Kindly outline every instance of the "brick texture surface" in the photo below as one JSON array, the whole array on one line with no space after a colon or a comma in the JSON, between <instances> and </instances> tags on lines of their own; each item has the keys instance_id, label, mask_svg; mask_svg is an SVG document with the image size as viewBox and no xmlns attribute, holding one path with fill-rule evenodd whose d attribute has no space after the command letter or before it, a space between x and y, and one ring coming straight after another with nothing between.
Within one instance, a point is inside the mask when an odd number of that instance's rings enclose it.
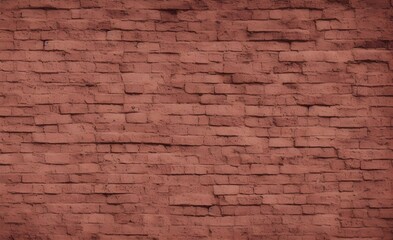
<instances>
[{"instance_id":1,"label":"brick texture surface","mask_svg":"<svg viewBox=\"0 0 393 240\"><path fill-rule=\"evenodd\" d=\"M393 6L389 0L67 0L0 0L0 240L15 240L227 239L323 240L328 239L393 239Z\"/></svg>"}]
</instances>

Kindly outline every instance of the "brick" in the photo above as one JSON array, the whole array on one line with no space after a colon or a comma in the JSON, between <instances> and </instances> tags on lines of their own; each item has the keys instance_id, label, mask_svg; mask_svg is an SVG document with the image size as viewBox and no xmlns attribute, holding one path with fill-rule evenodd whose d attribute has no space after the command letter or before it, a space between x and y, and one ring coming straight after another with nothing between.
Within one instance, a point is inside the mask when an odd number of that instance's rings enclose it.
<instances>
[{"instance_id":1,"label":"brick","mask_svg":"<svg viewBox=\"0 0 393 240\"><path fill-rule=\"evenodd\" d=\"M300 206L282 205L277 205L274 207L274 211L277 211L279 213L284 213L290 215L298 215L302 214L302 208Z\"/></svg>"},{"instance_id":2,"label":"brick","mask_svg":"<svg viewBox=\"0 0 393 240\"><path fill-rule=\"evenodd\" d=\"M292 147L294 145L293 140L294 139L288 138L270 138L269 141L269 147Z\"/></svg>"},{"instance_id":3,"label":"brick","mask_svg":"<svg viewBox=\"0 0 393 240\"><path fill-rule=\"evenodd\" d=\"M22 163L23 161L23 156L20 154L3 154L0 156L0 160L1 164L7 165L10 164L15 164Z\"/></svg>"},{"instance_id":4,"label":"brick","mask_svg":"<svg viewBox=\"0 0 393 240\"><path fill-rule=\"evenodd\" d=\"M239 194L239 186L233 185L218 185L214 186L214 194L217 195L232 195Z\"/></svg>"},{"instance_id":5,"label":"brick","mask_svg":"<svg viewBox=\"0 0 393 240\"><path fill-rule=\"evenodd\" d=\"M185 90L187 93L196 94L194 93L201 94L212 93L214 92L214 88L213 86L208 84L192 83L186 83L185 86Z\"/></svg>"},{"instance_id":6,"label":"brick","mask_svg":"<svg viewBox=\"0 0 393 240\"><path fill-rule=\"evenodd\" d=\"M251 172L252 174L265 175L271 175L278 174L279 170L279 167L274 165L255 164L254 164L252 164L251 167Z\"/></svg>"},{"instance_id":7,"label":"brick","mask_svg":"<svg viewBox=\"0 0 393 240\"><path fill-rule=\"evenodd\" d=\"M52 114L50 115L39 115L35 116L35 124L38 125L42 125L59 124L63 124L72 123L72 117L71 119L70 115L58 115Z\"/></svg>"},{"instance_id":8,"label":"brick","mask_svg":"<svg viewBox=\"0 0 393 240\"><path fill-rule=\"evenodd\" d=\"M392 59L392 55L391 52L383 50L373 50L359 49L355 49L354 51L353 49L354 60L363 61L389 61Z\"/></svg>"},{"instance_id":9,"label":"brick","mask_svg":"<svg viewBox=\"0 0 393 240\"><path fill-rule=\"evenodd\" d=\"M85 104L61 104L60 107L60 113L65 114L80 113L84 113L88 111L88 106ZM64 115L65 118L69 117L67 116L69 115ZM57 116L57 118L62 118L58 116ZM42 118L44 118L43 115Z\"/></svg>"},{"instance_id":10,"label":"brick","mask_svg":"<svg viewBox=\"0 0 393 240\"><path fill-rule=\"evenodd\" d=\"M145 89L144 85L140 84L125 84L124 89L125 93L132 94L142 94L145 90Z\"/></svg>"},{"instance_id":11,"label":"brick","mask_svg":"<svg viewBox=\"0 0 393 240\"><path fill-rule=\"evenodd\" d=\"M300 52L280 52L279 57L279 61L300 62L312 61L321 62L344 62L353 61L352 53L349 51L302 51Z\"/></svg>"},{"instance_id":12,"label":"brick","mask_svg":"<svg viewBox=\"0 0 393 240\"><path fill-rule=\"evenodd\" d=\"M143 113L130 113L126 115L126 121L129 123L147 123L148 119L148 118L147 114Z\"/></svg>"},{"instance_id":13,"label":"brick","mask_svg":"<svg viewBox=\"0 0 393 240\"><path fill-rule=\"evenodd\" d=\"M248 31L253 32L266 32L279 31L280 29L284 29L286 28L284 24L279 21L254 21L248 23Z\"/></svg>"},{"instance_id":14,"label":"brick","mask_svg":"<svg viewBox=\"0 0 393 240\"><path fill-rule=\"evenodd\" d=\"M273 82L274 78L274 76L270 75L259 75L241 74L234 74L232 77L232 81L235 83L269 83Z\"/></svg>"},{"instance_id":15,"label":"brick","mask_svg":"<svg viewBox=\"0 0 393 240\"><path fill-rule=\"evenodd\" d=\"M360 150L350 149L343 149L339 151L339 157L345 159L353 158L369 160L373 160L373 159L377 160L386 159L386 160L391 159L392 155L393 155L393 151L389 150L368 150L364 149Z\"/></svg>"},{"instance_id":16,"label":"brick","mask_svg":"<svg viewBox=\"0 0 393 240\"><path fill-rule=\"evenodd\" d=\"M117 204L132 203L136 203L139 201L139 197L137 195L133 194L123 194L119 195L112 195L107 198L107 203L110 204Z\"/></svg>"},{"instance_id":17,"label":"brick","mask_svg":"<svg viewBox=\"0 0 393 240\"><path fill-rule=\"evenodd\" d=\"M183 54L180 56L180 60L181 62L190 63L208 63L208 55L205 53L190 52L188 53Z\"/></svg>"},{"instance_id":18,"label":"brick","mask_svg":"<svg viewBox=\"0 0 393 240\"><path fill-rule=\"evenodd\" d=\"M199 136L174 136L172 140L172 143L178 145L191 145L189 146L196 145L202 145L204 141L204 138Z\"/></svg>"},{"instance_id":19,"label":"brick","mask_svg":"<svg viewBox=\"0 0 393 240\"><path fill-rule=\"evenodd\" d=\"M71 163L70 160L71 160L69 154L55 153L45 154L45 162L49 164L58 164L62 165L63 164L67 164Z\"/></svg>"},{"instance_id":20,"label":"brick","mask_svg":"<svg viewBox=\"0 0 393 240\"><path fill-rule=\"evenodd\" d=\"M171 196L169 199L170 205L174 205L193 206L209 206L214 205L216 201L213 195L207 194L182 194L184 195L179 195Z\"/></svg>"},{"instance_id":21,"label":"brick","mask_svg":"<svg viewBox=\"0 0 393 240\"><path fill-rule=\"evenodd\" d=\"M66 3L57 0L53 1L49 0L39 0L30 3L30 6L34 8L55 8L53 9L60 8L64 8L68 9L73 8L79 8L80 6L80 5L79 1L73 0L70 1Z\"/></svg>"},{"instance_id":22,"label":"brick","mask_svg":"<svg viewBox=\"0 0 393 240\"><path fill-rule=\"evenodd\" d=\"M388 169L392 167L392 165L390 161L386 160L372 160L370 161L362 161L361 164L361 169L371 170L380 169Z\"/></svg>"},{"instance_id":23,"label":"brick","mask_svg":"<svg viewBox=\"0 0 393 240\"><path fill-rule=\"evenodd\" d=\"M242 115L244 111L242 106L232 105L208 105L206 108L206 113L207 115L220 116L237 116Z\"/></svg>"},{"instance_id":24,"label":"brick","mask_svg":"<svg viewBox=\"0 0 393 240\"><path fill-rule=\"evenodd\" d=\"M33 142L40 143L83 143L94 142L95 138L93 134L76 134L48 133L33 133L32 138Z\"/></svg>"},{"instance_id":25,"label":"brick","mask_svg":"<svg viewBox=\"0 0 393 240\"><path fill-rule=\"evenodd\" d=\"M96 136L95 141L99 143L157 143L168 144L171 142L171 138L165 136L161 137L158 135L146 133L126 133L122 134L118 133L97 133Z\"/></svg>"}]
</instances>

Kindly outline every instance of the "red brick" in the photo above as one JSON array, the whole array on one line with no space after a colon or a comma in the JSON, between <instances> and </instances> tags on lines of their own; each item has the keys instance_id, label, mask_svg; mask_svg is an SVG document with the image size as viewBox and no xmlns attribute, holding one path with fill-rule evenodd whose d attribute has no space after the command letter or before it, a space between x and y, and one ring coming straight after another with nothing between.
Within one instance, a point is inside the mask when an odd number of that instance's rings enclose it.
<instances>
[{"instance_id":1,"label":"red brick","mask_svg":"<svg viewBox=\"0 0 393 240\"><path fill-rule=\"evenodd\" d=\"M279 170L279 167L274 165L255 164L254 164L252 164L251 167L251 173L254 174L264 174L271 175L278 174Z\"/></svg>"},{"instance_id":2,"label":"red brick","mask_svg":"<svg viewBox=\"0 0 393 240\"><path fill-rule=\"evenodd\" d=\"M45 154L45 162L49 164L70 164L70 158L69 154L55 153Z\"/></svg>"},{"instance_id":3,"label":"red brick","mask_svg":"<svg viewBox=\"0 0 393 240\"><path fill-rule=\"evenodd\" d=\"M362 161L361 164L361 169L371 170L380 169L388 169L392 167L392 165L391 161L387 160L371 160L369 161Z\"/></svg>"},{"instance_id":4,"label":"red brick","mask_svg":"<svg viewBox=\"0 0 393 240\"><path fill-rule=\"evenodd\" d=\"M130 113L126 115L126 121L130 123L146 123L148 118L147 114L143 113Z\"/></svg>"},{"instance_id":5,"label":"red brick","mask_svg":"<svg viewBox=\"0 0 393 240\"><path fill-rule=\"evenodd\" d=\"M355 49L354 51L353 49L354 60L363 61L391 61L392 57L392 56L391 52L383 50L373 50L359 49Z\"/></svg>"},{"instance_id":6,"label":"red brick","mask_svg":"<svg viewBox=\"0 0 393 240\"><path fill-rule=\"evenodd\" d=\"M35 116L35 121L36 125L41 125L58 124L63 124L72 123L72 117L71 119L70 115L58 115L52 114L50 115L39 115Z\"/></svg>"},{"instance_id":7,"label":"red brick","mask_svg":"<svg viewBox=\"0 0 393 240\"><path fill-rule=\"evenodd\" d=\"M185 194L181 195L177 195L169 197L170 205L175 205L194 206L210 206L215 204L216 200L215 200L213 195L207 194Z\"/></svg>"},{"instance_id":8,"label":"red brick","mask_svg":"<svg viewBox=\"0 0 393 240\"><path fill-rule=\"evenodd\" d=\"M280 52L279 59L280 61L301 62L309 61L326 62L347 62L352 60L353 61L352 53L349 51L304 51L300 52Z\"/></svg>"},{"instance_id":9,"label":"red brick","mask_svg":"<svg viewBox=\"0 0 393 240\"><path fill-rule=\"evenodd\" d=\"M139 202L139 198L138 195L132 194L123 194L119 195L112 195L107 197L107 203L110 204L116 204L131 203L135 203Z\"/></svg>"},{"instance_id":10,"label":"red brick","mask_svg":"<svg viewBox=\"0 0 393 240\"><path fill-rule=\"evenodd\" d=\"M302 214L302 208L300 206L284 205L278 205L274 206L274 211L275 211L282 214L284 213L290 215L298 215Z\"/></svg>"},{"instance_id":11,"label":"red brick","mask_svg":"<svg viewBox=\"0 0 393 240\"><path fill-rule=\"evenodd\" d=\"M217 116L215 115L222 116L237 116L242 115L244 111L242 106L238 105L209 105L207 106L206 107L206 114L208 115L212 115Z\"/></svg>"},{"instance_id":12,"label":"red brick","mask_svg":"<svg viewBox=\"0 0 393 240\"><path fill-rule=\"evenodd\" d=\"M70 142L74 143L93 142L95 138L94 139L94 135L82 134L75 135L55 133L33 133L32 138L33 138L33 142L42 143L66 143Z\"/></svg>"},{"instance_id":13,"label":"red brick","mask_svg":"<svg viewBox=\"0 0 393 240\"><path fill-rule=\"evenodd\" d=\"M239 194L239 186L233 185L218 185L214 186L214 194L217 195L232 195Z\"/></svg>"},{"instance_id":14,"label":"red brick","mask_svg":"<svg viewBox=\"0 0 393 240\"><path fill-rule=\"evenodd\" d=\"M60 107L60 111L62 114L77 113L84 113L88 111L88 106L85 104L61 104ZM65 115L66 118L69 115Z\"/></svg>"},{"instance_id":15,"label":"red brick","mask_svg":"<svg viewBox=\"0 0 393 240\"><path fill-rule=\"evenodd\" d=\"M1 164L15 164L22 163L23 161L23 155L19 154L1 154L0 156L0 160Z\"/></svg>"},{"instance_id":16,"label":"red brick","mask_svg":"<svg viewBox=\"0 0 393 240\"><path fill-rule=\"evenodd\" d=\"M274 76L268 75L260 75L242 74L234 74L232 77L233 82L236 83L270 83L274 80Z\"/></svg>"},{"instance_id":17,"label":"red brick","mask_svg":"<svg viewBox=\"0 0 393 240\"><path fill-rule=\"evenodd\" d=\"M190 93L196 93L200 94L207 93L213 93L214 91L214 89L213 85L206 84L194 83L186 83L185 86L185 92Z\"/></svg>"},{"instance_id":18,"label":"red brick","mask_svg":"<svg viewBox=\"0 0 393 240\"><path fill-rule=\"evenodd\" d=\"M269 141L269 147L292 147L294 145L293 140L294 139L288 138L270 138Z\"/></svg>"},{"instance_id":19,"label":"red brick","mask_svg":"<svg viewBox=\"0 0 393 240\"><path fill-rule=\"evenodd\" d=\"M281 29L285 29L286 27L284 24L279 21L254 21L248 23L248 31L253 32L270 32L277 31Z\"/></svg>"},{"instance_id":20,"label":"red brick","mask_svg":"<svg viewBox=\"0 0 393 240\"><path fill-rule=\"evenodd\" d=\"M180 56L180 60L181 62L190 63L208 63L208 56L206 53L202 53L191 52L183 54Z\"/></svg>"}]
</instances>

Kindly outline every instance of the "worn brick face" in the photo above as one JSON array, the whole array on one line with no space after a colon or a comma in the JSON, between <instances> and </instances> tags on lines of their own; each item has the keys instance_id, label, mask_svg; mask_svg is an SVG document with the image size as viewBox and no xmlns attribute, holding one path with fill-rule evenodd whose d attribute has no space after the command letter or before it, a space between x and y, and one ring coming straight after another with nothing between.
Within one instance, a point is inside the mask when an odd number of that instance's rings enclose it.
<instances>
[{"instance_id":1,"label":"worn brick face","mask_svg":"<svg viewBox=\"0 0 393 240\"><path fill-rule=\"evenodd\" d=\"M163 0L0 0L0 240L112 240L135 239L310 239L393 239L393 0Z\"/></svg>"}]
</instances>

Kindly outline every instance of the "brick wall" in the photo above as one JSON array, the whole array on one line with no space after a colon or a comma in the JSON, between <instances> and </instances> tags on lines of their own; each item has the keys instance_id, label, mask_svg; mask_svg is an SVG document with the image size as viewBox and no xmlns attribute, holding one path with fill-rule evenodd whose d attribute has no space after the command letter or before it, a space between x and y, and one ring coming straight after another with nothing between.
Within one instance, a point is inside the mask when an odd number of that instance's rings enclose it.
<instances>
[{"instance_id":1,"label":"brick wall","mask_svg":"<svg viewBox=\"0 0 393 240\"><path fill-rule=\"evenodd\" d=\"M393 80L393 3L388 0L108 0L0 0L0 240L48 240L201 239L316 239L393 239Z\"/></svg>"}]
</instances>

